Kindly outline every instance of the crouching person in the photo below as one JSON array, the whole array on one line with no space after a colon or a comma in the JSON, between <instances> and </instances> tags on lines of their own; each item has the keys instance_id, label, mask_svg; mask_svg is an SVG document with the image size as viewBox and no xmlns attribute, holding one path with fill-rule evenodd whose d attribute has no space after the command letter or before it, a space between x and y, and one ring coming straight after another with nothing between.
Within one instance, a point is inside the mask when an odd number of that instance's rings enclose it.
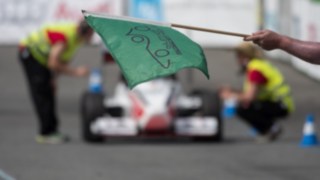
<instances>
[{"instance_id":1,"label":"crouching person","mask_svg":"<svg viewBox=\"0 0 320 180\"><path fill-rule=\"evenodd\" d=\"M279 70L268 61L262 58L261 52L257 47L250 43L243 43L236 47L236 55L238 62L245 77L244 83L242 91L236 91L229 87L222 87L220 90L220 97L224 100L232 98L237 101L237 115L256 130L258 134L257 139L258 142L266 142L274 140L278 138L282 131L282 128L277 121L288 116L294 109L294 103L291 94L289 85L285 81L283 76Z\"/></svg>"}]
</instances>

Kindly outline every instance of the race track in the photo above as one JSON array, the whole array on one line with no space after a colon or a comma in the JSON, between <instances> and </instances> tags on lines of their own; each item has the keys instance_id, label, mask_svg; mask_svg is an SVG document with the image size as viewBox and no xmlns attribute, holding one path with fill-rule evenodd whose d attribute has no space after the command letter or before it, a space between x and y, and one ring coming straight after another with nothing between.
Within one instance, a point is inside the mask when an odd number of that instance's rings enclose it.
<instances>
[{"instance_id":1,"label":"race track","mask_svg":"<svg viewBox=\"0 0 320 180\"><path fill-rule=\"evenodd\" d=\"M17 50L13 47L0 47L0 179L10 180L10 178L21 180L157 180L169 179L182 180L234 180L257 180L316 180L320 178L320 147L307 149L299 146L305 116L309 113L316 113L318 127L316 131L320 132L320 83L309 79L283 63L276 63L286 76L288 83L292 85L297 106L296 112L284 122L285 134L275 143L259 145L254 143L250 130L247 126L236 119L225 120L225 142L220 144L210 143L194 143L184 140L174 140L162 139L116 140L100 145L84 143L80 138L79 107L79 97L87 85L87 80L62 77L59 82L59 115L61 119L61 131L70 135L73 139L70 143L62 145L40 145L34 142L34 138L37 128L36 118L31 105L21 67L17 60ZM236 73L237 69L232 52L224 50L206 50L209 66L211 79L207 81L202 74L196 71L192 71L193 76L187 75L190 70L184 70L178 74L187 92L196 87L212 89L218 88L220 84L230 84L240 87L242 80ZM100 52L98 47L88 47L83 49L77 54L75 64L85 63L93 67L100 65ZM112 93L112 87L119 73L116 67L105 67L106 87L108 93Z\"/></svg>"}]
</instances>

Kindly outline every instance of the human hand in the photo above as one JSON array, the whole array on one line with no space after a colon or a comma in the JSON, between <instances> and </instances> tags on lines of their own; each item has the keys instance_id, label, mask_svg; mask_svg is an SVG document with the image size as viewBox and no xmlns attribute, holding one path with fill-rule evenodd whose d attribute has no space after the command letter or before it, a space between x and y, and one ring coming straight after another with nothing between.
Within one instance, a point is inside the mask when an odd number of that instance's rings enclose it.
<instances>
[{"instance_id":1,"label":"human hand","mask_svg":"<svg viewBox=\"0 0 320 180\"><path fill-rule=\"evenodd\" d=\"M231 88L228 86L224 86L219 89L219 94L220 98L225 99L227 99L231 97L232 95L233 97L233 92L232 88Z\"/></svg>"},{"instance_id":2,"label":"human hand","mask_svg":"<svg viewBox=\"0 0 320 180\"><path fill-rule=\"evenodd\" d=\"M77 77L83 77L88 75L89 73L89 71L88 67L84 66L78 66L80 67L76 67L74 70L74 71L73 75Z\"/></svg>"},{"instance_id":3,"label":"human hand","mask_svg":"<svg viewBox=\"0 0 320 180\"><path fill-rule=\"evenodd\" d=\"M257 45L266 50L272 50L280 48L281 42L283 38L283 36L279 34L269 30L262 30L257 32L256 32L251 35L244 38L245 41L253 41L253 43L257 44Z\"/></svg>"}]
</instances>

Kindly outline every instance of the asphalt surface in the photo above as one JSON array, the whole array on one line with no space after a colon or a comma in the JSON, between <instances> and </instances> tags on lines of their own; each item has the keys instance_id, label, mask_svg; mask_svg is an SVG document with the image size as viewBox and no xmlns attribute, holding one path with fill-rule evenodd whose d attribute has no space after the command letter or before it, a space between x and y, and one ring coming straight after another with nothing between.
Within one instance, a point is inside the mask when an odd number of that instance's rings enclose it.
<instances>
[{"instance_id":1,"label":"asphalt surface","mask_svg":"<svg viewBox=\"0 0 320 180\"><path fill-rule=\"evenodd\" d=\"M34 140L37 130L37 121L32 108L21 67L17 60L16 48L10 47L0 47L0 179L39 180L67 180L71 179L84 180L119 180L170 179L193 180L197 179L206 180L218 179L229 180L237 179L242 180L254 179L267 180L315 180L320 179L320 147L310 148L301 148L299 144L302 136L302 128L305 117L308 113L314 113L317 118L317 131L320 132L320 96L320 83L314 81L297 72L284 63L276 63L283 72L293 89L297 107L296 112L284 122L285 133L278 141L270 144L255 144L253 138L248 127L237 119L225 120L225 140L222 144L208 143L193 143L188 141L163 139L117 140L99 145L87 144L80 139L79 106L79 97L87 85L87 79L76 79L68 77L61 77L59 84L58 98L59 104L59 114L61 121L61 131L70 135L72 139L71 143L60 145L39 145ZM210 70L211 80L206 80L204 76L196 71L192 71L192 76L188 75L189 69L179 73L179 77L189 92L193 87L215 89L221 84L229 84L240 87L242 80L236 73L236 66L232 52L221 50L206 50ZM86 63L93 67L99 66L100 50L94 47L83 48L77 55L74 64ZM112 93L112 86L118 75L117 67L105 67L106 87L108 93Z\"/></svg>"}]
</instances>

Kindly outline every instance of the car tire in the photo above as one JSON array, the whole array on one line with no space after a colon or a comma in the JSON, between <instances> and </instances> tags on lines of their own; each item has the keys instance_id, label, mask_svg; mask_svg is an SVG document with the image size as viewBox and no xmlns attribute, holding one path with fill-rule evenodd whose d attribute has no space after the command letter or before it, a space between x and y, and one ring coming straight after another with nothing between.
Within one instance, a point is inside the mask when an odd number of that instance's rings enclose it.
<instances>
[{"instance_id":1,"label":"car tire","mask_svg":"<svg viewBox=\"0 0 320 180\"><path fill-rule=\"evenodd\" d=\"M196 90L191 93L192 96L197 96L201 98L202 102L202 106L199 111L199 113L203 116L212 116L217 118L218 122L218 133L213 136L194 137L193 139L196 141L207 142L221 142L223 139L223 123L221 114L221 110L222 106L220 98L217 92L211 92L207 90Z\"/></svg>"},{"instance_id":2,"label":"car tire","mask_svg":"<svg viewBox=\"0 0 320 180\"><path fill-rule=\"evenodd\" d=\"M105 110L103 103L104 97L105 97L103 93L96 93L86 92L82 95L81 102L81 116L82 122L81 120L82 132L82 137L84 141L92 143L98 143L103 142L105 141L105 137L100 135L93 134L90 127L93 121L95 121L98 117L103 115Z\"/></svg>"}]
</instances>

